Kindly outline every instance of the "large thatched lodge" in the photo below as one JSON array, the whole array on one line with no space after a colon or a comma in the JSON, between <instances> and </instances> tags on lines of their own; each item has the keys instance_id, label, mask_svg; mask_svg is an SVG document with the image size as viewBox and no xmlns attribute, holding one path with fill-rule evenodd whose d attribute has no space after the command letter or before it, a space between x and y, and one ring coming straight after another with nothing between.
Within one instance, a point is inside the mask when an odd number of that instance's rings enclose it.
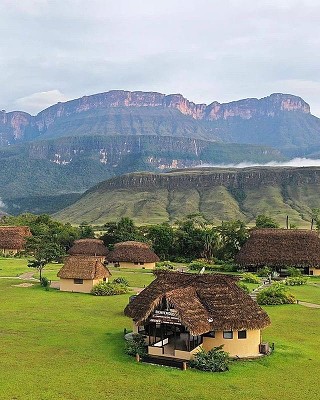
<instances>
[{"instance_id":1,"label":"large thatched lodge","mask_svg":"<svg viewBox=\"0 0 320 400\"><path fill-rule=\"evenodd\" d=\"M16 254L19 252L23 251L26 243L26 238L32 236L29 227L25 226L0 226L0 253L7 255L11 254L12 255Z\"/></svg>"},{"instance_id":2,"label":"large thatched lodge","mask_svg":"<svg viewBox=\"0 0 320 400\"><path fill-rule=\"evenodd\" d=\"M270 320L266 312L237 285L238 277L216 274L201 275L173 272L158 271L156 279L125 307L125 315L133 319L134 331L145 335L148 346L148 352L149 356L187 360L192 359L195 353L199 351L201 345L206 351L217 346L224 345L223 349L233 357L245 358L250 357L259 357L261 348L261 330L270 324Z\"/></svg>"},{"instance_id":3,"label":"large thatched lodge","mask_svg":"<svg viewBox=\"0 0 320 400\"><path fill-rule=\"evenodd\" d=\"M63 291L89 293L93 287L95 285L102 281L107 282L111 274L107 267L104 264L105 260L109 253L102 240L94 239L80 239L75 241L73 245L68 252L69 256L66 258L64 266L60 270L57 275L60 279L60 290Z\"/></svg>"},{"instance_id":4,"label":"large thatched lodge","mask_svg":"<svg viewBox=\"0 0 320 400\"><path fill-rule=\"evenodd\" d=\"M109 253L108 260L115 265L114 266L122 268L132 268L155 269L155 263L159 261L159 257L151 250L148 244L140 242L134 241L127 241L115 244L114 250Z\"/></svg>"},{"instance_id":5,"label":"large thatched lodge","mask_svg":"<svg viewBox=\"0 0 320 400\"><path fill-rule=\"evenodd\" d=\"M252 229L249 238L237 255L235 259L236 263L242 267L254 272L259 268L266 266L271 267L279 272L286 267L292 267L303 268L305 272L310 275L320 275L320 239L317 232L309 230L287 229Z\"/></svg>"}]
</instances>

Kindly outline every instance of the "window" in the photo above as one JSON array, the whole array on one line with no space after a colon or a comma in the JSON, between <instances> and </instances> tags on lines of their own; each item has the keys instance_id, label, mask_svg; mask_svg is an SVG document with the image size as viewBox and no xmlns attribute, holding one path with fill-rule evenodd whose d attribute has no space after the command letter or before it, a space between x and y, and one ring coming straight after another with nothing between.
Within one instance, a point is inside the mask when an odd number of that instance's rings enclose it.
<instances>
[{"instance_id":1,"label":"window","mask_svg":"<svg viewBox=\"0 0 320 400\"><path fill-rule=\"evenodd\" d=\"M83 284L83 279L75 278L74 280L74 284Z\"/></svg>"},{"instance_id":2,"label":"window","mask_svg":"<svg viewBox=\"0 0 320 400\"><path fill-rule=\"evenodd\" d=\"M140 263L138 262L134 262L135 265L138 265Z\"/></svg>"},{"instance_id":3,"label":"window","mask_svg":"<svg viewBox=\"0 0 320 400\"><path fill-rule=\"evenodd\" d=\"M246 339L247 337L247 331L245 330L240 330L242 331L238 331L238 339Z\"/></svg>"},{"instance_id":4,"label":"window","mask_svg":"<svg viewBox=\"0 0 320 400\"><path fill-rule=\"evenodd\" d=\"M144 262L140 262L140 265L144 265Z\"/></svg>"},{"instance_id":5,"label":"window","mask_svg":"<svg viewBox=\"0 0 320 400\"><path fill-rule=\"evenodd\" d=\"M208 337L215 338L215 331L210 331L205 334L202 336Z\"/></svg>"},{"instance_id":6,"label":"window","mask_svg":"<svg viewBox=\"0 0 320 400\"><path fill-rule=\"evenodd\" d=\"M233 331L223 331L223 338L226 339L233 339Z\"/></svg>"}]
</instances>

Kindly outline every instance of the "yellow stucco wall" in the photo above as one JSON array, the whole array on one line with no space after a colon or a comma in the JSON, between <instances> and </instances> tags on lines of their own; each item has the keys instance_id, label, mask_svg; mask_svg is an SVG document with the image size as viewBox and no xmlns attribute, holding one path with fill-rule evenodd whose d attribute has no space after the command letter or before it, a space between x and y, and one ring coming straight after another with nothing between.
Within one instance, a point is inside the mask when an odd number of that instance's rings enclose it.
<instances>
[{"instance_id":1,"label":"yellow stucco wall","mask_svg":"<svg viewBox=\"0 0 320 400\"><path fill-rule=\"evenodd\" d=\"M6 255L14 254L18 253L18 250L16 249L0 249L0 253L2 253Z\"/></svg>"},{"instance_id":2,"label":"yellow stucco wall","mask_svg":"<svg viewBox=\"0 0 320 400\"><path fill-rule=\"evenodd\" d=\"M320 269L316 268L309 268L309 276L310 274L311 276L310 271L313 271L313 274L311 275L316 276L320 276Z\"/></svg>"},{"instance_id":3,"label":"yellow stucco wall","mask_svg":"<svg viewBox=\"0 0 320 400\"><path fill-rule=\"evenodd\" d=\"M143 265L139 264L135 264L131 262L120 262L118 263L120 267L120 268L124 268L139 269L155 269L155 263L144 263ZM116 264L115 262L114 264Z\"/></svg>"},{"instance_id":4,"label":"yellow stucco wall","mask_svg":"<svg viewBox=\"0 0 320 400\"><path fill-rule=\"evenodd\" d=\"M60 291L76 292L85 293L90 293L90 292L93 287L93 286L102 281L102 279L94 280L83 280L83 284L74 284L74 279L60 279Z\"/></svg>"},{"instance_id":5,"label":"yellow stucco wall","mask_svg":"<svg viewBox=\"0 0 320 400\"><path fill-rule=\"evenodd\" d=\"M259 355L259 345L261 341L260 330L247 330L247 339L238 339L238 335L237 331L233 331L233 339L227 339L223 338L223 331L215 331L215 338L208 337L204 337L202 347L207 351L213 348L218 346L223 345L223 350L229 353L231 357L254 357Z\"/></svg>"}]
</instances>

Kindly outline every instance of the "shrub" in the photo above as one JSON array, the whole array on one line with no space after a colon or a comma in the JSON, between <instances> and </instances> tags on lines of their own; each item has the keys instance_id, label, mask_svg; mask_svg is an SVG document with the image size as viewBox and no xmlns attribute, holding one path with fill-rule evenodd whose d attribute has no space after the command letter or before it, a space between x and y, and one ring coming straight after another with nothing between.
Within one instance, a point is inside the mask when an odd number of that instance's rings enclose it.
<instances>
[{"instance_id":1,"label":"shrub","mask_svg":"<svg viewBox=\"0 0 320 400\"><path fill-rule=\"evenodd\" d=\"M113 279L112 283L119 284L126 286L129 286L129 284L128 280L124 277L119 277L114 279Z\"/></svg>"},{"instance_id":2,"label":"shrub","mask_svg":"<svg viewBox=\"0 0 320 400\"><path fill-rule=\"evenodd\" d=\"M285 280L285 284L290 286L299 285L303 285L307 283L307 277L299 276L295 276L291 277L287 277Z\"/></svg>"},{"instance_id":3,"label":"shrub","mask_svg":"<svg viewBox=\"0 0 320 400\"><path fill-rule=\"evenodd\" d=\"M216 347L206 352L203 348L195 355L194 359L190 361L190 367L198 369L203 371L218 372L223 372L229 370L228 364L229 362L229 354L222 350L223 345Z\"/></svg>"},{"instance_id":4,"label":"shrub","mask_svg":"<svg viewBox=\"0 0 320 400\"><path fill-rule=\"evenodd\" d=\"M271 268L270 268L266 266L264 267L263 267L259 269L258 268L257 274L258 276L263 277L268 277L271 273L272 272Z\"/></svg>"},{"instance_id":5,"label":"shrub","mask_svg":"<svg viewBox=\"0 0 320 400\"><path fill-rule=\"evenodd\" d=\"M42 276L40 279L40 285L45 288L46 292L47 290L48 292L50 287L51 281L48 280L48 278Z\"/></svg>"},{"instance_id":6,"label":"shrub","mask_svg":"<svg viewBox=\"0 0 320 400\"><path fill-rule=\"evenodd\" d=\"M289 276L292 277L298 277L302 275L301 270L297 268L293 267L287 267L287 271Z\"/></svg>"},{"instance_id":7,"label":"shrub","mask_svg":"<svg viewBox=\"0 0 320 400\"><path fill-rule=\"evenodd\" d=\"M249 288L244 282L240 281L239 282L238 280L237 285L247 293L250 293L250 289Z\"/></svg>"},{"instance_id":8,"label":"shrub","mask_svg":"<svg viewBox=\"0 0 320 400\"><path fill-rule=\"evenodd\" d=\"M122 284L117 283L101 282L100 282L92 288L91 293L92 294L98 296L108 296L124 294L128 292L129 291L128 287Z\"/></svg>"},{"instance_id":9,"label":"shrub","mask_svg":"<svg viewBox=\"0 0 320 400\"><path fill-rule=\"evenodd\" d=\"M156 262L156 267L157 269L168 270L166 269L172 270L174 269L174 265L169 261L164 261L160 262Z\"/></svg>"},{"instance_id":10,"label":"shrub","mask_svg":"<svg viewBox=\"0 0 320 400\"><path fill-rule=\"evenodd\" d=\"M261 279L258 276L251 273L244 273L242 276L242 281L249 283L259 284L261 283Z\"/></svg>"},{"instance_id":11,"label":"shrub","mask_svg":"<svg viewBox=\"0 0 320 400\"><path fill-rule=\"evenodd\" d=\"M133 334L131 339L126 340L125 350L128 355L134 356L138 353L141 357L147 355L147 345L146 345L144 337L140 334Z\"/></svg>"},{"instance_id":12,"label":"shrub","mask_svg":"<svg viewBox=\"0 0 320 400\"><path fill-rule=\"evenodd\" d=\"M188 266L189 269L195 271L199 271L203 268L209 269L207 268L211 266L202 261L192 261Z\"/></svg>"},{"instance_id":13,"label":"shrub","mask_svg":"<svg viewBox=\"0 0 320 400\"><path fill-rule=\"evenodd\" d=\"M48 288L50 286L50 282L47 277L42 276L40 280L40 285L45 288Z\"/></svg>"},{"instance_id":14,"label":"shrub","mask_svg":"<svg viewBox=\"0 0 320 400\"><path fill-rule=\"evenodd\" d=\"M271 286L260 291L257 296L257 300L258 304L263 305L271 305L290 304L295 303L296 300L293 294L289 292L287 288L282 284L277 282L271 285Z\"/></svg>"}]
</instances>

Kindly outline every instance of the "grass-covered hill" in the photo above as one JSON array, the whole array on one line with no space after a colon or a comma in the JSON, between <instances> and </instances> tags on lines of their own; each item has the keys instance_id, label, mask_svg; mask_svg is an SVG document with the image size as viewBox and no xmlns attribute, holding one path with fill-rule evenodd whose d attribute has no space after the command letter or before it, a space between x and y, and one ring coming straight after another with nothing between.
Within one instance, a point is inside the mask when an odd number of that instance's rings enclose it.
<instances>
[{"instance_id":1,"label":"grass-covered hill","mask_svg":"<svg viewBox=\"0 0 320 400\"><path fill-rule=\"evenodd\" d=\"M315 167L305 168L252 167L241 169L202 168L174 171L162 174L148 173L135 173L125 175L102 182L88 191L75 203L54 215L59 219L76 223L86 221L92 223L102 223L119 219L124 216L128 216L140 224L158 223L166 221L173 222L189 214L200 213L208 220L218 224L223 220L228 220L238 218L248 222L253 221L258 214L268 214L283 225L288 214L291 223L300 226L308 226L310 222L312 209L320 207L320 168Z\"/></svg>"},{"instance_id":2,"label":"grass-covered hill","mask_svg":"<svg viewBox=\"0 0 320 400\"><path fill-rule=\"evenodd\" d=\"M38 213L44 212L53 213L67 206L76 200L79 195L97 183L112 177L131 172L142 170L155 172L176 167L188 167L203 163L215 164L240 162L243 160L255 162L281 160L279 152L271 148L251 145L231 144L212 142L187 138L165 137L160 140L154 136L121 136L115 137L85 136L64 138L57 140L38 141L19 145L0 150L0 197L7 206L5 210L12 214L16 214L27 211Z\"/></svg>"}]
</instances>

